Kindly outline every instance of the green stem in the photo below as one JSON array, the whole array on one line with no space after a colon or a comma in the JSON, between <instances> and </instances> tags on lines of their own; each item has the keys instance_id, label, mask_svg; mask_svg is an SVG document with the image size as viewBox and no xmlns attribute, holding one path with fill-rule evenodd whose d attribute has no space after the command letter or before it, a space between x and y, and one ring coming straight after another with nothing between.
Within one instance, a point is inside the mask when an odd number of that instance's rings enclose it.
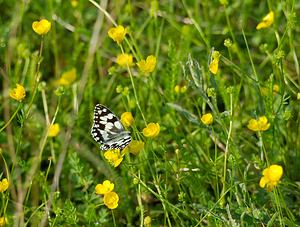
<instances>
[{"instance_id":1,"label":"green stem","mask_svg":"<svg viewBox=\"0 0 300 227\"><path fill-rule=\"evenodd\" d=\"M225 154L224 158L223 173L223 177L222 181L223 185L221 194L222 200L220 200L221 204L224 205L225 201L224 192L225 194L226 188L226 180L227 162L229 150L229 143L231 135L233 122L232 120L233 114L233 101L232 103L233 97L231 92L230 95L230 118L231 116L229 128L228 135L226 143Z\"/></svg>"},{"instance_id":2,"label":"green stem","mask_svg":"<svg viewBox=\"0 0 300 227\"><path fill-rule=\"evenodd\" d=\"M0 130L1 133L8 125L9 125L16 115L22 106L22 104L19 104L18 108L17 109L11 117L7 122Z\"/></svg>"},{"instance_id":3,"label":"green stem","mask_svg":"<svg viewBox=\"0 0 300 227\"><path fill-rule=\"evenodd\" d=\"M137 95L135 85L133 79L132 73L128 64L127 65L127 70L129 74L131 82L133 89L135 99L136 103L137 106L139 110L146 125L147 125L147 122L140 106ZM122 46L120 44L120 46L122 53L123 54L124 54L124 50Z\"/></svg>"},{"instance_id":4,"label":"green stem","mask_svg":"<svg viewBox=\"0 0 300 227\"><path fill-rule=\"evenodd\" d=\"M35 96L36 96L37 89L39 81L38 75L39 77L39 72L41 61L41 59L43 48L44 39L42 38L39 51L37 67L36 71L34 84L32 97L31 98L30 102L26 111L25 118L27 119L28 117L33 104Z\"/></svg>"}]
</instances>

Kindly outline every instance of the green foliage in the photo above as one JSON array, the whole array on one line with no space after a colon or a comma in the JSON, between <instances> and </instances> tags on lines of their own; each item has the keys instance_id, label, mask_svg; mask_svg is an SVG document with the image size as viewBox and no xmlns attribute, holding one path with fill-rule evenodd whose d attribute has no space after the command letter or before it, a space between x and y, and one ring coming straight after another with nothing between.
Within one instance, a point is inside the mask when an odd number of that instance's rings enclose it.
<instances>
[{"instance_id":1,"label":"green foliage","mask_svg":"<svg viewBox=\"0 0 300 227\"><path fill-rule=\"evenodd\" d=\"M5 217L9 226L144 226L144 219L149 216L153 226L300 226L299 166L300 162L300 78L299 57L300 53L298 1L206 1L97 1L72 0L66 1L0 1L0 80L2 87L0 98L0 181L6 177L9 181L9 189L0 193L0 218ZM126 152L119 167L113 167L90 134L94 107L98 103L105 105L118 116L127 111L132 113L135 123L126 129L131 131L132 139L145 142L144 148L136 155ZM106 180L111 181L119 198L117 208L110 210L103 195L96 194L95 186ZM108 31L115 25L122 25L128 29L125 38L119 45L108 36ZM51 30L41 37L32 30L32 22L44 18L51 22ZM154 71L146 74L135 64L153 54L157 61ZM265 115L270 125L266 130L251 131L247 125L251 119L257 119ZM274 163L283 167L283 176L277 181L262 171ZM160 124L160 133L154 138L147 138L142 130L151 122ZM123 53L132 54L135 65L128 67L117 65L117 56ZM271 10L275 13L274 22L268 27L257 31L256 26ZM20 101L10 96L10 91L16 87L16 82L26 89L26 97ZM275 185L271 192L260 186L260 180L263 176ZM217 74L211 69L215 51L220 53ZM207 124L200 119L206 113L213 114L213 124ZM50 124L59 123L59 132L51 136ZM75 81L68 79L75 75L61 75L76 69ZM4 186L0 183L0 192Z\"/></svg>"}]
</instances>

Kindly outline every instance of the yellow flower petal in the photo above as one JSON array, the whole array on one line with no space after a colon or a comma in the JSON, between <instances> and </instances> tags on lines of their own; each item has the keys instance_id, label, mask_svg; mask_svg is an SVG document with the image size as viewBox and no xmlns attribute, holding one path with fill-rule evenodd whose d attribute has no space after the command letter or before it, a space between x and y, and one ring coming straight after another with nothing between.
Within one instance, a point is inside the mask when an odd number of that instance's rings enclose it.
<instances>
[{"instance_id":1,"label":"yellow flower petal","mask_svg":"<svg viewBox=\"0 0 300 227\"><path fill-rule=\"evenodd\" d=\"M201 120L205 125L209 125L213 123L213 117L211 113L206 113L208 114L204 114L201 118Z\"/></svg>"},{"instance_id":2,"label":"yellow flower petal","mask_svg":"<svg viewBox=\"0 0 300 227\"><path fill-rule=\"evenodd\" d=\"M0 217L0 227L4 227L8 222L6 217Z\"/></svg>"},{"instance_id":3,"label":"yellow flower petal","mask_svg":"<svg viewBox=\"0 0 300 227\"><path fill-rule=\"evenodd\" d=\"M16 88L10 90L10 97L20 102L25 98L26 94L25 89L22 85L18 84L16 84Z\"/></svg>"},{"instance_id":4,"label":"yellow flower petal","mask_svg":"<svg viewBox=\"0 0 300 227\"><path fill-rule=\"evenodd\" d=\"M124 112L121 116L121 120L122 124L126 127L129 127L133 124L134 120L134 119L131 112Z\"/></svg>"},{"instance_id":5,"label":"yellow flower petal","mask_svg":"<svg viewBox=\"0 0 300 227\"><path fill-rule=\"evenodd\" d=\"M138 155L140 152L144 147L144 143L143 141L133 140L132 140L128 146L129 152L135 155Z\"/></svg>"},{"instance_id":6,"label":"yellow flower petal","mask_svg":"<svg viewBox=\"0 0 300 227\"><path fill-rule=\"evenodd\" d=\"M1 181L0 182L0 192L2 193L7 190L9 186L9 182L8 182L7 178L5 178Z\"/></svg>"},{"instance_id":7,"label":"yellow flower petal","mask_svg":"<svg viewBox=\"0 0 300 227\"><path fill-rule=\"evenodd\" d=\"M268 118L267 120L266 116L260 116L258 120L254 119L252 119L249 121L247 126L250 130L255 131L265 131L269 129L270 125L270 123L268 123Z\"/></svg>"},{"instance_id":8,"label":"yellow flower petal","mask_svg":"<svg viewBox=\"0 0 300 227\"><path fill-rule=\"evenodd\" d=\"M272 11L270 11L262 20L256 27L257 31L258 30L269 27L273 24L274 20L274 12Z\"/></svg>"},{"instance_id":9,"label":"yellow flower petal","mask_svg":"<svg viewBox=\"0 0 300 227\"><path fill-rule=\"evenodd\" d=\"M60 130L60 127L58 123L56 123L50 126L48 135L49 137L53 137L57 136Z\"/></svg>"},{"instance_id":10,"label":"yellow flower petal","mask_svg":"<svg viewBox=\"0 0 300 227\"><path fill-rule=\"evenodd\" d=\"M160 125L157 123L150 123L145 127L147 128L144 128L142 132L145 137L153 138L155 137L159 134L160 130Z\"/></svg>"},{"instance_id":11,"label":"yellow flower petal","mask_svg":"<svg viewBox=\"0 0 300 227\"><path fill-rule=\"evenodd\" d=\"M114 209L117 208L118 204L119 198L118 194L114 192L109 192L105 194L103 200L104 204L110 209Z\"/></svg>"},{"instance_id":12,"label":"yellow flower petal","mask_svg":"<svg viewBox=\"0 0 300 227\"><path fill-rule=\"evenodd\" d=\"M117 61L116 61L118 65L120 65L122 67L132 66L134 65L133 60L133 56L129 54L121 54L117 56Z\"/></svg>"},{"instance_id":13,"label":"yellow flower petal","mask_svg":"<svg viewBox=\"0 0 300 227\"><path fill-rule=\"evenodd\" d=\"M266 187L267 189L267 191L271 191L279 182L279 181L283 174L283 168L279 165L274 164L263 170L263 177L260 179L259 186L263 188Z\"/></svg>"},{"instance_id":14,"label":"yellow flower petal","mask_svg":"<svg viewBox=\"0 0 300 227\"><path fill-rule=\"evenodd\" d=\"M125 28L121 25L116 26L118 27L110 28L108 32L108 36L113 39L113 40L119 44L121 44L121 43L124 39L127 33L127 28Z\"/></svg>"},{"instance_id":15,"label":"yellow flower petal","mask_svg":"<svg viewBox=\"0 0 300 227\"><path fill-rule=\"evenodd\" d=\"M148 74L154 71L156 64L157 60L156 62L156 57L152 55L149 56L145 59L147 60L142 60L137 63L137 65L141 71L145 74Z\"/></svg>"},{"instance_id":16,"label":"yellow flower petal","mask_svg":"<svg viewBox=\"0 0 300 227\"><path fill-rule=\"evenodd\" d=\"M95 188L95 190L96 194L105 194L112 191L114 188L114 184L108 180L106 180L101 184L97 184Z\"/></svg>"},{"instance_id":17,"label":"yellow flower petal","mask_svg":"<svg viewBox=\"0 0 300 227\"><path fill-rule=\"evenodd\" d=\"M44 35L48 33L51 28L51 22L47 21L49 20L43 19L39 21L34 21L32 24L32 28L34 31L35 32L40 35Z\"/></svg>"}]
</instances>

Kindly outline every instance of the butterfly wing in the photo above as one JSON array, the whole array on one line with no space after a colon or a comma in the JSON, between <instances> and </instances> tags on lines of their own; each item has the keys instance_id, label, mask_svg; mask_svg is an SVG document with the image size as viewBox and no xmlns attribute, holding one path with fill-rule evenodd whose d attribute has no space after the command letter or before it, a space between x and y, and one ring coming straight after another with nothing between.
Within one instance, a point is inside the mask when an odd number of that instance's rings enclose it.
<instances>
[{"instance_id":1,"label":"butterfly wing","mask_svg":"<svg viewBox=\"0 0 300 227\"><path fill-rule=\"evenodd\" d=\"M100 148L101 150L116 149L124 149L128 145L131 140L130 131L125 131L120 121L108 108L102 105L96 104L94 111L94 122L91 131L91 133L95 141L101 144Z\"/></svg>"}]
</instances>

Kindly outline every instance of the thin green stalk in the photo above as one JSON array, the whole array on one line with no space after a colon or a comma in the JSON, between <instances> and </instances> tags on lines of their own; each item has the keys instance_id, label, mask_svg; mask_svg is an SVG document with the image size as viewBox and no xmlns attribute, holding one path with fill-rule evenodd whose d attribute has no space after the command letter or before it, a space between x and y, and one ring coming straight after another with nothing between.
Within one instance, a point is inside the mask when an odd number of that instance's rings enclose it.
<instances>
[{"instance_id":1,"label":"thin green stalk","mask_svg":"<svg viewBox=\"0 0 300 227\"><path fill-rule=\"evenodd\" d=\"M43 49L43 45L44 41L43 36L42 38L39 51L38 58L37 69L36 69L34 85L33 89L33 93L27 109L25 112L25 118L27 119L29 117L30 111L32 107L37 90L39 82L39 73L41 61L41 58Z\"/></svg>"},{"instance_id":2,"label":"thin green stalk","mask_svg":"<svg viewBox=\"0 0 300 227\"><path fill-rule=\"evenodd\" d=\"M16 115L22 106L23 106L22 103L20 103L17 108L17 109L11 117L7 122L0 130L1 133L8 125L9 125Z\"/></svg>"},{"instance_id":3,"label":"thin green stalk","mask_svg":"<svg viewBox=\"0 0 300 227\"><path fill-rule=\"evenodd\" d=\"M114 213L112 209L111 211L114 225L114 227L116 227L116 223Z\"/></svg>"},{"instance_id":4,"label":"thin green stalk","mask_svg":"<svg viewBox=\"0 0 300 227\"><path fill-rule=\"evenodd\" d=\"M135 99L136 103L137 106L139 110L146 125L147 125L147 122L142 110L139 103L138 98L136 91L135 85L133 80L133 76L129 66L127 63L127 70L129 74L131 82L133 89ZM120 47L123 55L125 53L123 48L120 44Z\"/></svg>"},{"instance_id":5,"label":"thin green stalk","mask_svg":"<svg viewBox=\"0 0 300 227\"><path fill-rule=\"evenodd\" d=\"M141 196L142 198L141 191L141 186L142 185L138 184L138 188L137 199L140 210L140 227L143 227L144 215L144 208L142 203L142 199ZM140 170L138 170L138 176L140 180Z\"/></svg>"},{"instance_id":6,"label":"thin green stalk","mask_svg":"<svg viewBox=\"0 0 300 227\"><path fill-rule=\"evenodd\" d=\"M261 151L261 161L265 160L263 159L265 158L267 165L268 166L269 166L269 162L266 150L263 142L263 138L261 133L262 132L258 131L259 142Z\"/></svg>"},{"instance_id":7,"label":"thin green stalk","mask_svg":"<svg viewBox=\"0 0 300 227\"><path fill-rule=\"evenodd\" d=\"M226 178L227 166L227 162L229 150L229 143L231 139L231 135L233 122L233 96L231 91L230 94L230 122L227 139L226 144L224 157L223 172L223 177L222 181L223 185L222 188L221 197L223 198L221 201L221 202L222 207L225 203L225 199L224 194L226 190Z\"/></svg>"},{"instance_id":8,"label":"thin green stalk","mask_svg":"<svg viewBox=\"0 0 300 227\"><path fill-rule=\"evenodd\" d=\"M96 2L92 0L89 0L89 2L90 2L104 14L111 22L114 26L117 26L117 24L113 18L111 17L109 13Z\"/></svg>"}]
</instances>

